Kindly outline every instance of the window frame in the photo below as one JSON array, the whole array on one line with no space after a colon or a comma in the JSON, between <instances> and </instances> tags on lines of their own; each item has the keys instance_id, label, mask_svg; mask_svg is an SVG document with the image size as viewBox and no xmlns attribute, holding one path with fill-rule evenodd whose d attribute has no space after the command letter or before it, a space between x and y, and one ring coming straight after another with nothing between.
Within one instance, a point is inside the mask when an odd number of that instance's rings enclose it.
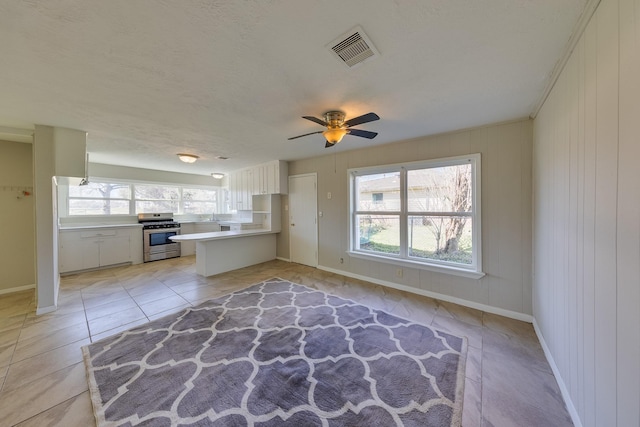
<instances>
[{"instance_id":1,"label":"window frame","mask_svg":"<svg viewBox=\"0 0 640 427\"><path fill-rule=\"evenodd\" d=\"M349 245L348 254L356 258L364 259L393 264L399 266L439 272L477 279L486 275L482 270L482 238L481 193L481 157L479 153L466 155L402 163L348 169L349 219ZM408 205L407 171L452 166L471 163L471 213L463 215L450 212L410 211ZM408 221L410 216L425 215L434 216L467 216L471 218L472 228L472 262L468 265L460 263L409 256L408 237ZM361 211L357 210L358 195L356 185L356 177L361 176L395 172L400 174L400 211ZM398 255L381 253L358 249L359 231L357 217L364 214L381 215L395 215L399 216L400 250Z\"/></svg>"},{"instance_id":2,"label":"window frame","mask_svg":"<svg viewBox=\"0 0 640 427\"><path fill-rule=\"evenodd\" d=\"M193 215L197 216L201 214L184 213L183 189L201 189L214 191L216 194L215 200L216 206L215 213L223 213L224 206L220 204L220 199L224 197L224 191L223 187L217 186L210 186L194 184L181 184L162 182L140 181L135 181L121 180L109 178L91 177L89 181L98 183L119 184L129 186L130 198L108 198L80 197L70 196L68 185L60 186L61 190L58 196L64 198L65 203L63 205L64 210L59 212L60 216L68 218L95 217L114 217L132 215L137 215L136 208L136 202L141 201L154 201L151 199L145 199L135 198L135 186L162 186L177 187L179 196L177 202L178 212L173 212L174 215ZM95 200L99 201L110 200L127 201L129 205L128 213L124 214L104 214L70 215L70 200ZM194 202L207 202L200 200L191 200Z\"/></svg>"}]
</instances>

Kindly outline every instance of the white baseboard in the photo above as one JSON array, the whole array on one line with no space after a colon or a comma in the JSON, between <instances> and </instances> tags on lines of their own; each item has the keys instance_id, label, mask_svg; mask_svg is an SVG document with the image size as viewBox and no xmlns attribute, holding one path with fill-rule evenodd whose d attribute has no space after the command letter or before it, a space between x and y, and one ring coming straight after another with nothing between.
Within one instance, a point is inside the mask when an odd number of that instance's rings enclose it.
<instances>
[{"instance_id":1,"label":"white baseboard","mask_svg":"<svg viewBox=\"0 0 640 427\"><path fill-rule=\"evenodd\" d=\"M45 307L38 307L36 311L36 315L40 315L52 312L56 310L57 310L57 306L55 305L51 306Z\"/></svg>"},{"instance_id":2,"label":"white baseboard","mask_svg":"<svg viewBox=\"0 0 640 427\"><path fill-rule=\"evenodd\" d=\"M31 285L27 285L16 287L5 289L0 289L0 295L5 294L11 293L18 292L31 289L35 289L36 285L34 284L29 284Z\"/></svg>"},{"instance_id":3,"label":"white baseboard","mask_svg":"<svg viewBox=\"0 0 640 427\"><path fill-rule=\"evenodd\" d=\"M384 286L445 301L510 318L530 323L533 323L533 316L526 314L487 305L451 296L391 282L370 277L356 274L319 265L317 268L326 271L365 281L375 283Z\"/></svg>"},{"instance_id":4,"label":"white baseboard","mask_svg":"<svg viewBox=\"0 0 640 427\"><path fill-rule=\"evenodd\" d=\"M572 419L572 421L575 427L583 427L581 421L573 403L571 397L553 357L545 341L541 331L535 318L533 320L533 326L536 334L543 349L546 358L551 368L559 387L569 413Z\"/></svg>"},{"instance_id":5,"label":"white baseboard","mask_svg":"<svg viewBox=\"0 0 640 427\"><path fill-rule=\"evenodd\" d=\"M287 262L291 262L290 259L281 257L276 257L277 260L279 260Z\"/></svg>"}]
</instances>

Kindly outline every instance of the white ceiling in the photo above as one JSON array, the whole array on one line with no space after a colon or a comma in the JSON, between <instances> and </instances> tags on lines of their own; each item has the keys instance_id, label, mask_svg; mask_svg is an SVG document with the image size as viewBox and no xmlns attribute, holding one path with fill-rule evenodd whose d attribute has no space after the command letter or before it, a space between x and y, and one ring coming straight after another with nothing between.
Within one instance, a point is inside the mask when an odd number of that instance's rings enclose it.
<instances>
[{"instance_id":1,"label":"white ceiling","mask_svg":"<svg viewBox=\"0 0 640 427\"><path fill-rule=\"evenodd\" d=\"M372 111L382 120L357 127L380 133L374 141L347 135L332 151L341 151L524 117L531 114L588 0L276 0L272 1L208 0L41 0L0 2L0 126L30 129L37 123L89 131L88 150L93 162L207 175L215 171L227 171L274 159L291 160L327 154L321 134L290 141L286 138L323 129L300 115L320 116L327 110L340 109L350 118ZM357 25L361 25L381 55L353 70L338 62L324 46ZM186 151L202 157L196 164L182 164L175 155ZM231 157L223 162L215 156Z\"/></svg>"}]
</instances>

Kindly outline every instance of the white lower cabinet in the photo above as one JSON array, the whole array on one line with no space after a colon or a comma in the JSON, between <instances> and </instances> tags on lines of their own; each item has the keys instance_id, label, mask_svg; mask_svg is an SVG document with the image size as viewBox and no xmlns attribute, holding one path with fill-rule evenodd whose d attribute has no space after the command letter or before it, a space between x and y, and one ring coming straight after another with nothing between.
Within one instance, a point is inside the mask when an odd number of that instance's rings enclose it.
<instances>
[{"instance_id":1,"label":"white lower cabinet","mask_svg":"<svg viewBox=\"0 0 640 427\"><path fill-rule=\"evenodd\" d=\"M101 228L99 229L67 230L61 230L59 236L59 271L62 273L89 269L137 261L139 257L132 256L132 245L135 249L139 247L132 239L139 238L140 228L131 228L113 229Z\"/></svg>"}]
</instances>

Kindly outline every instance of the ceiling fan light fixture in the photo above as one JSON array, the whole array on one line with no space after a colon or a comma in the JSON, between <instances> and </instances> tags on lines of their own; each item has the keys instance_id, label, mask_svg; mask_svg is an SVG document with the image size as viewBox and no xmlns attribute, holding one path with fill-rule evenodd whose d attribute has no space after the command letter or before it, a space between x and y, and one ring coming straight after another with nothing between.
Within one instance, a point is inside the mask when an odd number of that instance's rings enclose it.
<instances>
[{"instance_id":1,"label":"ceiling fan light fixture","mask_svg":"<svg viewBox=\"0 0 640 427\"><path fill-rule=\"evenodd\" d=\"M211 176L216 179L220 179L224 178L224 174L222 173L212 173Z\"/></svg>"},{"instance_id":2,"label":"ceiling fan light fixture","mask_svg":"<svg viewBox=\"0 0 640 427\"><path fill-rule=\"evenodd\" d=\"M199 156L191 154L185 153L178 153L177 155L182 162L189 163L193 163L200 158L199 157Z\"/></svg>"},{"instance_id":3,"label":"ceiling fan light fixture","mask_svg":"<svg viewBox=\"0 0 640 427\"><path fill-rule=\"evenodd\" d=\"M349 131L347 129L337 128L335 129L329 129L323 132L322 133L325 138L328 142L332 144L336 144L340 142L343 138Z\"/></svg>"}]
</instances>

